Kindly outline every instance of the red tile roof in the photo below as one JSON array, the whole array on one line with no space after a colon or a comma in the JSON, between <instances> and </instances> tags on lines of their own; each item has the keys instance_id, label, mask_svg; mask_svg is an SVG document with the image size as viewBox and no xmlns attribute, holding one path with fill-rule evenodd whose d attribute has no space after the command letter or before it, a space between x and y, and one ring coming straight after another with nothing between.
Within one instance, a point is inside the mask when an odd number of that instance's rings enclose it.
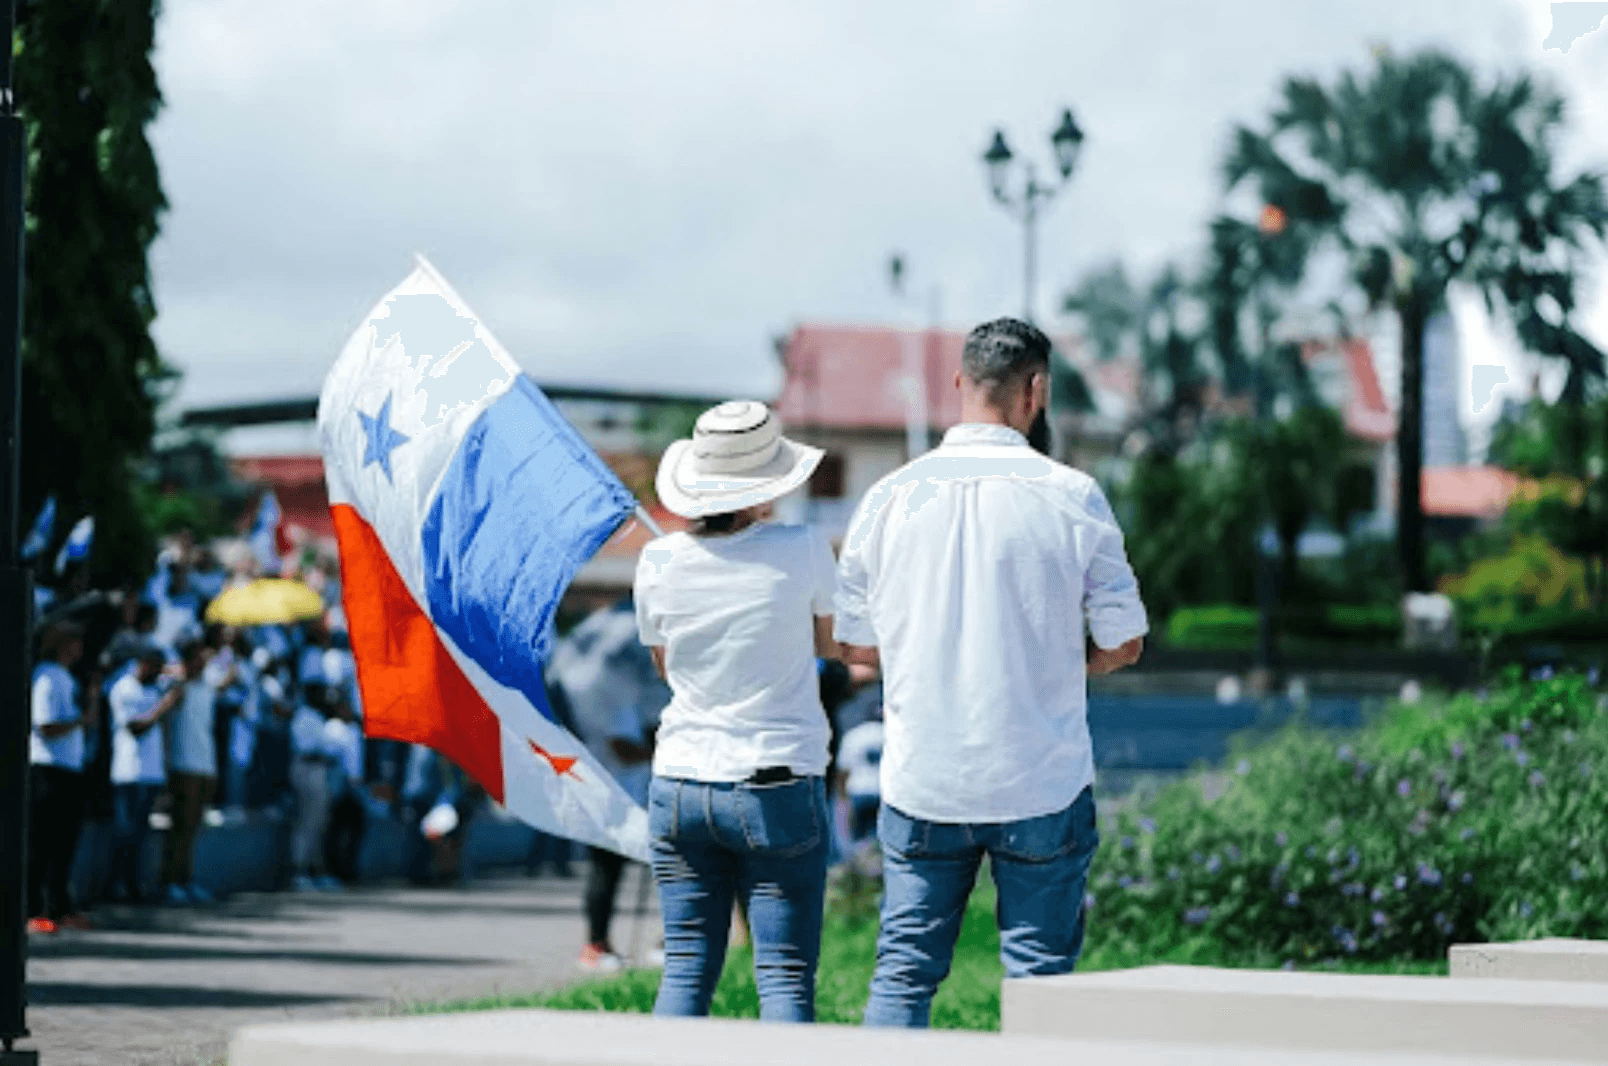
<instances>
[{"instance_id":1,"label":"red tile roof","mask_svg":"<svg viewBox=\"0 0 1608 1066\"><path fill-rule=\"evenodd\" d=\"M1395 416L1384 396L1377 374L1370 347L1364 340L1352 339L1338 344L1344 357L1349 386L1342 416L1347 430L1353 437L1376 442L1392 440L1395 433ZM1335 346L1332 342L1312 341L1303 346L1303 356L1309 360Z\"/></svg>"},{"instance_id":2,"label":"red tile roof","mask_svg":"<svg viewBox=\"0 0 1608 1066\"><path fill-rule=\"evenodd\" d=\"M265 484L271 487L287 525L301 526L318 537L333 537L334 531L320 456L261 456L236 458L230 462L235 475L242 480L255 484Z\"/></svg>"},{"instance_id":3,"label":"red tile roof","mask_svg":"<svg viewBox=\"0 0 1608 1066\"><path fill-rule=\"evenodd\" d=\"M1521 485L1521 478L1507 470L1490 466L1461 466L1457 467L1425 467L1421 473L1420 499L1425 515L1449 517L1489 518L1499 517Z\"/></svg>"},{"instance_id":4,"label":"red tile roof","mask_svg":"<svg viewBox=\"0 0 1608 1066\"><path fill-rule=\"evenodd\" d=\"M951 382L959 367L966 333L947 330L902 330L881 327L805 325L796 328L785 345L786 380L775 405L785 427L831 429L902 429L905 424L905 404L897 385L905 370L904 338L909 335L919 346L931 425L943 429L959 421L959 397Z\"/></svg>"}]
</instances>

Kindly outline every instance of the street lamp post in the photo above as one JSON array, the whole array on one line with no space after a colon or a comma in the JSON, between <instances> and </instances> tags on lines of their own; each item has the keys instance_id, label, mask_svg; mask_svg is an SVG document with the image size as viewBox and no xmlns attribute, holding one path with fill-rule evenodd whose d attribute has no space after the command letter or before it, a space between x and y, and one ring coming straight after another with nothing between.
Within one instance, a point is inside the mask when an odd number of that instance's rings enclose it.
<instances>
[{"instance_id":1,"label":"street lamp post","mask_svg":"<svg viewBox=\"0 0 1608 1066\"><path fill-rule=\"evenodd\" d=\"M1010 192L1010 172L1015 157L1006 143L1003 130L996 129L992 142L982 158L987 168L992 197L1022 222L1024 233L1024 320L1033 323L1036 288L1036 224L1043 206L1069 184L1085 137L1069 109L1064 109L1060 123L1049 137L1061 180L1052 184L1040 184L1033 163L1024 163L1025 177L1020 194ZM1042 453L1049 454L1052 449L1047 412L1041 412L1029 435L1029 443Z\"/></svg>"},{"instance_id":2,"label":"street lamp post","mask_svg":"<svg viewBox=\"0 0 1608 1066\"><path fill-rule=\"evenodd\" d=\"M29 1035L25 1019L26 905L25 901L29 711L28 670L31 600L29 577L19 560L17 536L20 375L25 158L23 125L13 108L12 65L16 0L0 0L0 41L4 41L4 55L0 59L0 1066L24 1066L38 1061L36 1051L14 1049L15 1040Z\"/></svg>"},{"instance_id":3,"label":"street lamp post","mask_svg":"<svg viewBox=\"0 0 1608 1066\"><path fill-rule=\"evenodd\" d=\"M932 288L927 328L901 328L899 337L903 358L904 374L900 384L906 411L907 459L913 460L930 449L930 417L927 384L929 364L928 340L938 326L940 293L936 284ZM895 296L904 300L905 261L902 255L894 254L889 258L889 274L890 286Z\"/></svg>"},{"instance_id":4,"label":"street lamp post","mask_svg":"<svg viewBox=\"0 0 1608 1066\"><path fill-rule=\"evenodd\" d=\"M1015 157L1006 142L1003 130L996 129L992 142L982 158L988 170L991 194L996 201L1021 220L1024 230L1024 319L1033 322L1036 281L1036 224L1043 206L1069 184L1085 137L1069 110L1064 109L1059 126L1049 136L1061 180L1052 184L1040 184L1035 167L1029 162L1024 163L1025 176L1020 193L1011 193L1011 169Z\"/></svg>"}]
</instances>

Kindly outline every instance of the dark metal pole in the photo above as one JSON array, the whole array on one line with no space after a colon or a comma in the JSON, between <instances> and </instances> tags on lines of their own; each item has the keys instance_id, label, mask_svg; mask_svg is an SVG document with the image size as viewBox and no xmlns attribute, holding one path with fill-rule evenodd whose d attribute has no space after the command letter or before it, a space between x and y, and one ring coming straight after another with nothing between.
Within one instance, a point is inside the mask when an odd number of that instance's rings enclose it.
<instances>
[{"instance_id":1,"label":"dark metal pole","mask_svg":"<svg viewBox=\"0 0 1608 1066\"><path fill-rule=\"evenodd\" d=\"M28 685L32 597L29 576L18 557L18 477L25 170L24 129L13 107L12 70L15 30L16 0L0 0L0 205L0 1066L21 1066L38 1062L37 1051L13 1049L15 1040L30 1035L26 1025L26 886L30 712Z\"/></svg>"}]
</instances>

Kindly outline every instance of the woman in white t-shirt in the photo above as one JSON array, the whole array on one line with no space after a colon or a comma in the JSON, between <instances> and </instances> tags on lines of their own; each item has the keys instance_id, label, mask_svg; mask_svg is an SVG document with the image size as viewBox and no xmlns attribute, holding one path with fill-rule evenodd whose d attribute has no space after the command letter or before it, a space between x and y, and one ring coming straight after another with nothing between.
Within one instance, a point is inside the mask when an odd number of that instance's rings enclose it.
<instances>
[{"instance_id":1,"label":"woman in white t-shirt","mask_svg":"<svg viewBox=\"0 0 1608 1066\"><path fill-rule=\"evenodd\" d=\"M642 552L634 587L639 632L673 691L658 731L648 804L654 867L665 925L665 969L655 1009L661 1015L706 1015L723 963L734 899L747 900L763 1020L812 1021L830 827L823 776L828 763L829 727L819 696L815 655L836 656L830 614L836 579L831 546L812 528L769 523L772 501L804 484L821 459L821 451L786 440L774 413L758 402L733 402L711 409L699 417L693 438L671 445L655 479L659 498L670 511L694 521L693 529L654 540Z\"/></svg>"},{"instance_id":2,"label":"woman in white t-shirt","mask_svg":"<svg viewBox=\"0 0 1608 1066\"><path fill-rule=\"evenodd\" d=\"M83 629L73 623L59 622L46 626L40 636L39 661L33 673L31 689L29 852L27 899L30 932L53 933L60 926L87 928L85 920L71 908L69 877L83 818L85 734L98 724L99 677L94 678L80 701L79 686L71 671L83 654Z\"/></svg>"}]
</instances>

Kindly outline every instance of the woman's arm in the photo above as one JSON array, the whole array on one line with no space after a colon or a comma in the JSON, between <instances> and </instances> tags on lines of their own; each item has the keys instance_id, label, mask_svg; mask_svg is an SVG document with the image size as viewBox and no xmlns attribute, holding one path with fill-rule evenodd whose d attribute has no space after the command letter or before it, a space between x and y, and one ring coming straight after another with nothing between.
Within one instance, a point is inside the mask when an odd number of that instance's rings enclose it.
<instances>
[{"instance_id":1,"label":"woman's arm","mask_svg":"<svg viewBox=\"0 0 1608 1066\"><path fill-rule=\"evenodd\" d=\"M650 649L656 670L661 679L668 680L665 663L665 650L663 646L657 645L652 645Z\"/></svg>"},{"instance_id":2,"label":"woman's arm","mask_svg":"<svg viewBox=\"0 0 1608 1066\"><path fill-rule=\"evenodd\" d=\"M139 737L158 725L161 719L178 705L184 694L183 686L173 686L150 711L142 715L131 717L127 724L130 733L135 737Z\"/></svg>"},{"instance_id":3,"label":"woman's arm","mask_svg":"<svg viewBox=\"0 0 1608 1066\"><path fill-rule=\"evenodd\" d=\"M822 658L843 660L843 649L835 639L833 631L833 615L814 617L814 641L816 654Z\"/></svg>"}]
</instances>

